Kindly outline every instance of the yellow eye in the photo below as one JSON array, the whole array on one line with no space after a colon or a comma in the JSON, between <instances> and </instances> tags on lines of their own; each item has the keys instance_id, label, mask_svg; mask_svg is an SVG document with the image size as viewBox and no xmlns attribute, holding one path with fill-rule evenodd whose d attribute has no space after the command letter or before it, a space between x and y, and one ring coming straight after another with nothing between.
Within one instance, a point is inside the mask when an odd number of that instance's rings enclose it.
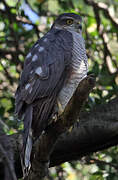
<instances>
[{"instance_id":1,"label":"yellow eye","mask_svg":"<svg viewBox=\"0 0 118 180\"><path fill-rule=\"evenodd\" d=\"M69 19L65 22L69 25L73 24L73 20L71 19Z\"/></svg>"}]
</instances>

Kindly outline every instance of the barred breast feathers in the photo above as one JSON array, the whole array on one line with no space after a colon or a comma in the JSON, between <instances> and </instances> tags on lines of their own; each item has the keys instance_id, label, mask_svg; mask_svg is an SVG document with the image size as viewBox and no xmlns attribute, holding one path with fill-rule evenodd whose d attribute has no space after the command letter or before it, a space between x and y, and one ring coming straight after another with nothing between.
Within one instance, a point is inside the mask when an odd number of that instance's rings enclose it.
<instances>
[{"instance_id":1,"label":"barred breast feathers","mask_svg":"<svg viewBox=\"0 0 118 180\"><path fill-rule=\"evenodd\" d=\"M84 39L83 39L82 35L74 31L70 31L72 34L73 40L73 44L71 65L72 71L71 76L70 76L68 81L67 82L63 87L58 96L57 100L58 110L61 106L61 114L62 112L71 98L77 87L81 80L85 77L86 77L88 70L88 62L86 54Z\"/></svg>"}]
</instances>

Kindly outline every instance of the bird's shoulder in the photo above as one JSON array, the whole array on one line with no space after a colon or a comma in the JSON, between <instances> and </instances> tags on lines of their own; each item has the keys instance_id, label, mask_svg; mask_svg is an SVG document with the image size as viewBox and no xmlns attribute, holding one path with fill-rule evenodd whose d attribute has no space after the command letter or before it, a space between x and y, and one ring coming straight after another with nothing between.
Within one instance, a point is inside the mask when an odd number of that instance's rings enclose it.
<instances>
[{"instance_id":1,"label":"bird's shoulder","mask_svg":"<svg viewBox=\"0 0 118 180\"><path fill-rule=\"evenodd\" d=\"M59 53L61 51L63 51L65 54L67 50L67 52L71 52L72 46L72 42L73 40L72 35L69 31L57 29L56 28L52 29L43 36L42 38L38 39L38 40L33 46L30 50L27 56L26 57L24 66L31 62L31 60L35 59L36 57L36 55L43 56L41 55L46 54L47 51L49 53L47 54L51 56L55 53L56 54L58 49ZM45 61L47 60L47 64L51 64L54 60L53 58L49 59L44 58L43 61L43 62L41 61L39 62L43 63ZM52 60L51 62L49 61ZM33 57L34 55L34 59Z\"/></svg>"},{"instance_id":2,"label":"bird's shoulder","mask_svg":"<svg viewBox=\"0 0 118 180\"><path fill-rule=\"evenodd\" d=\"M63 30L52 29L40 39L36 42L30 50L25 60L23 72L22 73L20 82L23 84L24 84L29 80L31 75L31 78L34 74L41 75L38 77L44 79L48 78L49 72L49 65L53 64L56 62L58 62L64 65L65 64L69 64L72 54L71 55L72 43L72 37L71 33ZM42 70L42 74L41 72Z\"/></svg>"}]
</instances>

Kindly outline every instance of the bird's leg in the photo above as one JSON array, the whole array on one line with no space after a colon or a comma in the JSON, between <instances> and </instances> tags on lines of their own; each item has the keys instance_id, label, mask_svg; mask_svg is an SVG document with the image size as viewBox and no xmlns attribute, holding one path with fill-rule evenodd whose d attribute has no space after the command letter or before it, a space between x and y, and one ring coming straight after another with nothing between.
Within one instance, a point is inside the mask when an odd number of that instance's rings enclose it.
<instances>
[{"instance_id":1,"label":"bird's leg","mask_svg":"<svg viewBox=\"0 0 118 180\"><path fill-rule=\"evenodd\" d=\"M64 112L64 110L59 100L60 99L57 99L53 112L53 113L49 121L49 125L48 123L49 126L52 122L56 122L57 121L59 116Z\"/></svg>"},{"instance_id":2,"label":"bird's leg","mask_svg":"<svg viewBox=\"0 0 118 180\"><path fill-rule=\"evenodd\" d=\"M58 98L57 100L58 111L58 115L61 115L64 111L64 110Z\"/></svg>"}]
</instances>

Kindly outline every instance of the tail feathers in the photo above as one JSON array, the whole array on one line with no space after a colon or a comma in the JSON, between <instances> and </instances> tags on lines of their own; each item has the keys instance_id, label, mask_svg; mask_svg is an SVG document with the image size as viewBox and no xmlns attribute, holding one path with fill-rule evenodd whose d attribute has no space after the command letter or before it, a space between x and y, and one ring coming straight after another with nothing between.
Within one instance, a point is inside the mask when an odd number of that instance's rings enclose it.
<instances>
[{"instance_id":1,"label":"tail feathers","mask_svg":"<svg viewBox=\"0 0 118 180\"><path fill-rule=\"evenodd\" d=\"M25 168L24 166L25 170L25 174L27 174L31 166L30 159L32 148L32 135L31 137L30 132L27 139L27 143L24 156L24 162Z\"/></svg>"},{"instance_id":2,"label":"tail feathers","mask_svg":"<svg viewBox=\"0 0 118 180\"><path fill-rule=\"evenodd\" d=\"M21 162L23 174L23 177L29 176L28 175L31 165L30 160L32 148L32 143L33 145L32 141L32 137L29 135L28 134L27 143L25 147L25 148L24 150L24 146L21 154Z\"/></svg>"},{"instance_id":3,"label":"tail feathers","mask_svg":"<svg viewBox=\"0 0 118 180\"><path fill-rule=\"evenodd\" d=\"M32 121L32 114L33 110L32 106L28 106L26 109L26 110L24 118L24 128L23 143L23 149L21 155L21 160L23 172L24 177L28 175L29 170L31 166L30 159L32 148L32 131L31 127Z\"/></svg>"}]
</instances>

